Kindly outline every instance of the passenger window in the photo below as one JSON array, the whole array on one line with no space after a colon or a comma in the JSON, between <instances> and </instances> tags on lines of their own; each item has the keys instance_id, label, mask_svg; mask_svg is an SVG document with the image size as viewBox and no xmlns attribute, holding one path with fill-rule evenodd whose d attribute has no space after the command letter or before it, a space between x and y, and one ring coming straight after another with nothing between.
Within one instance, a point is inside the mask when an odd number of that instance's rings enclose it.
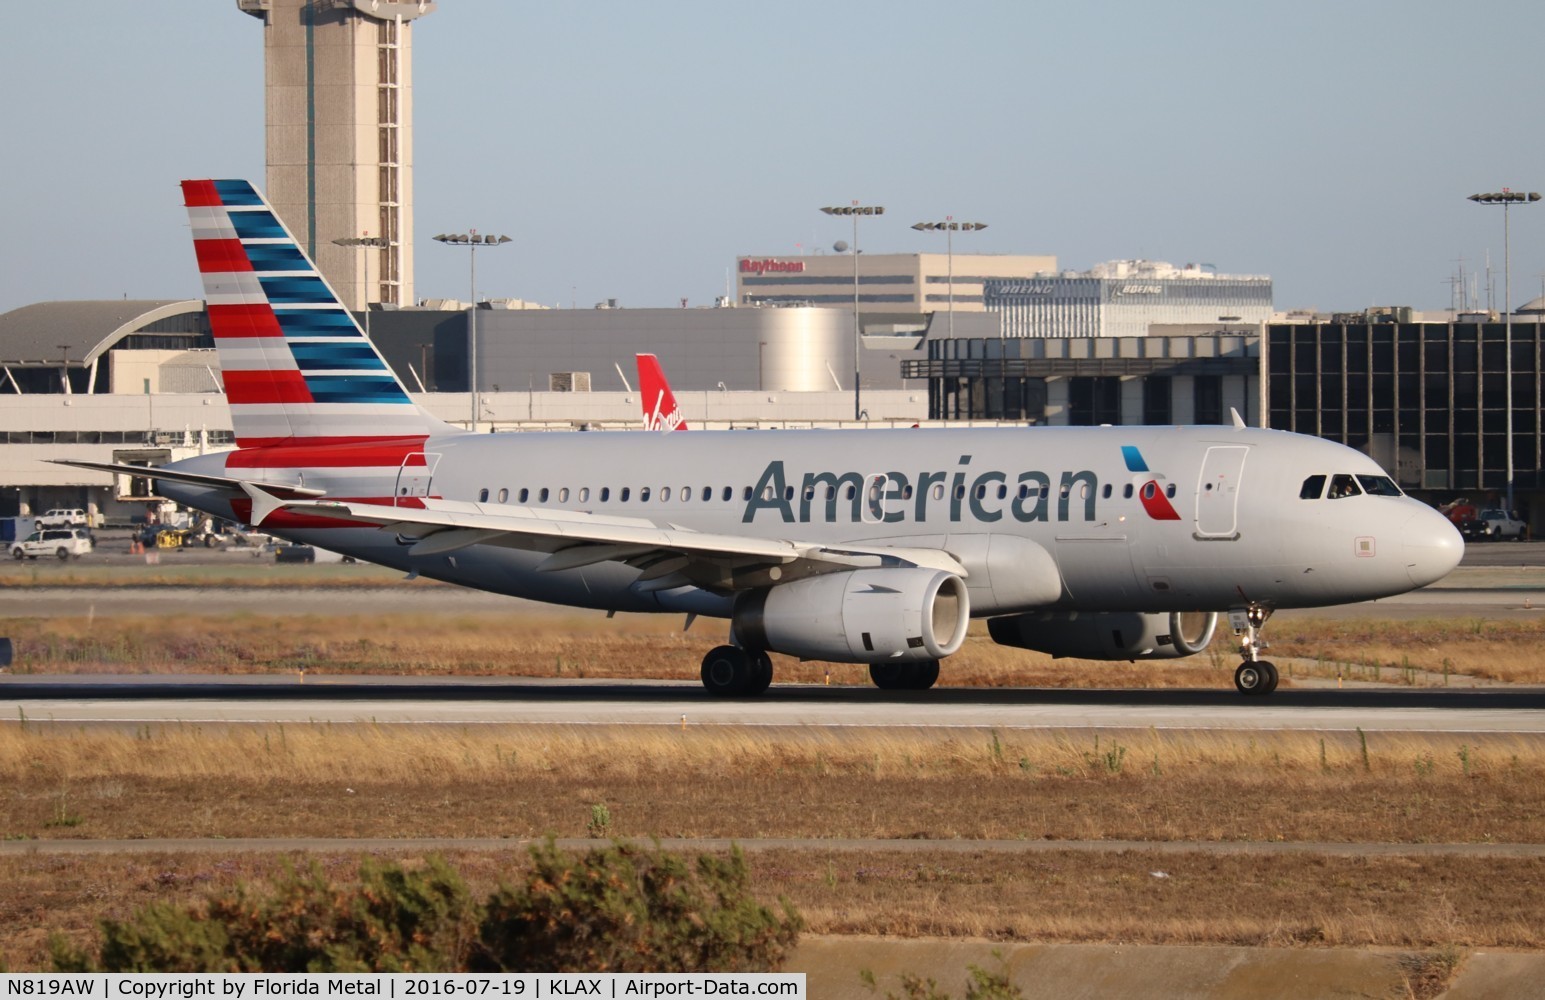
<instances>
[{"instance_id":1,"label":"passenger window","mask_svg":"<svg viewBox=\"0 0 1545 1000\"><path fill-rule=\"evenodd\" d=\"M590 491L588 487L580 488L578 495L578 501L581 503L587 503L589 500Z\"/></svg>"},{"instance_id":2,"label":"passenger window","mask_svg":"<svg viewBox=\"0 0 1545 1000\"><path fill-rule=\"evenodd\" d=\"M540 489L538 496L539 502L544 504L548 501L549 493L549 489L544 487Z\"/></svg>"},{"instance_id":3,"label":"passenger window","mask_svg":"<svg viewBox=\"0 0 1545 1000\"><path fill-rule=\"evenodd\" d=\"M1103 485L1101 494L1103 499L1109 499L1112 494L1112 485L1108 483Z\"/></svg>"},{"instance_id":4,"label":"passenger window","mask_svg":"<svg viewBox=\"0 0 1545 1000\"><path fill-rule=\"evenodd\" d=\"M1173 499L1176 494L1176 486L1174 483L1170 483L1166 488L1165 493L1167 498Z\"/></svg>"},{"instance_id":5,"label":"passenger window","mask_svg":"<svg viewBox=\"0 0 1545 1000\"><path fill-rule=\"evenodd\" d=\"M518 502L522 504L527 503L529 496L529 492L528 488L521 488L518 494ZM501 490L501 498L507 496L507 490Z\"/></svg>"},{"instance_id":6,"label":"passenger window","mask_svg":"<svg viewBox=\"0 0 1545 1000\"><path fill-rule=\"evenodd\" d=\"M1008 487L1004 484L999 484L997 491L997 498L1001 500L1007 498Z\"/></svg>"},{"instance_id":7,"label":"passenger window","mask_svg":"<svg viewBox=\"0 0 1545 1000\"><path fill-rule=\"evenodd\" d=\"M602 487L599 494L599 498L602 503L605 503L609 501L610 493L610 487Z\"/></svg>"},{"instance_id":8,"label":"passenger window","mask_svg":"<svg viewBox=\"0 0 1545 1000\"><path fill-rule=\"evenodd\" d=\"M851 483L846 486L846 494L845 499L850 500L850 501L855 497L856 489Z\"/></svg>"},{"instance_id":9,"label":"passenger window","mask_svg":"<svg viewBox=\"0 0 1545 1000\"><path fill-rule=\"evenodd\" d=\"M497 498L497 502L503 504L507 502L509 497L509 490L506 488L502 488L498 491ZM486 498L486 490L485 492L485 500Z\"/></svg>"},{"instance_id":10,"label":"passenger window","mask_svg":"<svg viewBox=\"0 0 1545 1000\"><path fill-rule=\"evenodd\" d=\"M743 489L743 499L747 502L751 501L753 497L753 487L749 486L745 486Z\"/></svg>"},{"instance_id":11,"label":"passenger window","mask_svg":"<svg viewBox=\"0 0 1545 1000\"><path fill-rule=\"evenodd\" d=\"M770 484L763 489L763 501L772 501L775 497L775 493L774 489Z\"/></svg>"},{"instance_id":12,"label":"passenger window","mask_svg":"<svg viewBox=\"0 0 1545 1000\"><path fill-rule=\"evenodd\" d=\"M661 502L665 502L669 501L671 494L671 487L663 487L660 491L659 498Z\"/></svg>"},{"instance_id":13,"label":"passenger window","mask_svg":"<svg viewBox=\"0 0 1545 1000\"><path fill-rule=\"evenodd\" d=\"M910 501L913 495L913 487L909 484L903 488L903 499Z\"/></svg>"},{"instance_id":14,"label":"passenger window","mask_svg":"<svg viewBox=\"0 0 1545 1000\"><path fill-rule=\"evenodd\" d=\"M980 500L985 499L986 493L986 486L983 484L978 484L975 488L975 499Z\"/></svg>"},{"instance_id":15,"label":"passenger window","mask_svg":"<svg viewBox=\"0 0 1545 1000\"><path fill-rule=\"evenodd\" d=\"M1331 478L1328 499L1340 499L1360 495L1361 491L1354 477L1348 474L1336 474Z\"/></svg>"},{"instance_id":16,"label":"passenger window","mask_svg":"<svg viewBox=\"0 0 1545 1000\"><path fill-rule=\"evenodd\" d=\"M701 500L706 503L712 499L712 487L708 486L703 486L701 493Z\"/></svg>"},{"instance_id":17,"label":"passenger window","mask_svg":"<svg viewBox=\"0 0 1545 1000\"><path fill-rule=\"evenodd\" d=\"M730 502L733 498L733 487L727 486L723 488L722 498L724 502Z\"/></svg>"},{"instance_id":18,"label":"passenger window","mask_svg":"<svg viewBox=\"0 0 1545 1000\"><path fill-rule=\"evenodd\" d=\"M1130 499L1133 497L1134 489L1133 484L1129 483L1124 486L1123 495L1123 499Z\"/></svg>"},{"instance_id":19,"label":"passenger window","mask_svg":"<svg viewBox=\"0 0 1545 1000\"><path fill-rule=\"evenodd\" d=\"M1316 500L1321 498L1327 478L1325 475L1311 475L1305 479L1302 485L1299 497L1304 500Z\"/></svg>"},{"instance_id":20,"label":"passenger window","mask_svg":"<svg viewBox=\"0 0 1545 1000\"><path fill-rule=\"evenodd\" d=\"M791 484L785 487L784 495L785 493L784 499L787 501L791 501L794 499L795 489Z\"/></svg>"},{"instance_id":21,"label":"passenger window","mask_svg":"<svg viewBox=\"0 0 1545 1000\"><path fill-rule=\"evenodd\" d=\"M962 484L956 486L954 490L954 498L958 500L960 499L964 499L966 492L966 487Z\"/></svg>"},{"instance_id":22,"label":"passenger window","mask_svg":"<svg viewBox=\"0 0 1545 1000\"><path fill-rule=\"evenodd\" d=\"M1384 496L1399 496L1403 495L1398 486L1389 478L1384 476L1364 475L1357 475L1357 480L1362 487L1369 495Z\"/></svg>"},{"instance_id":23,"label":"passenger window","mask_svg":"<svg viewBox=\"0 0 1545 1000\"><path fill-rule=\"evenodd\" d=\"M479 493L479 502L487 502L489 498L489 490L486 488L482 488Z\"/></svg>"},{"instance_id":24,"label":"passenger window","mask_svg":"<svg viewBox=\"0 0 1545 1000\"><path fill-rule=\"evenodd\" d=\"M569 493L569 488L560 488L558 495L558 503L565 503L568 501Z\"/></svg>"},{"instance_id":25,"label":"passenger window","mask_svg":"<svg viewBox=\"0 0 1545 1000\"><path fill-rule=\"evenodd\" d=\"M639 492L639 499L641 503L650 501L651 489L648 487L642 487Z\"/></svg>"},{"instance_id":26,"label":"passenger window","mask_svg":"<svg viewBox=\"0 0 1545 1000\"><path fill-rule=\"evenodd\" d=\"M630 492L630 488L626 487L620 488L619 498L620 502L626 502L629 500Z\"/></svg>"}]
</instances>

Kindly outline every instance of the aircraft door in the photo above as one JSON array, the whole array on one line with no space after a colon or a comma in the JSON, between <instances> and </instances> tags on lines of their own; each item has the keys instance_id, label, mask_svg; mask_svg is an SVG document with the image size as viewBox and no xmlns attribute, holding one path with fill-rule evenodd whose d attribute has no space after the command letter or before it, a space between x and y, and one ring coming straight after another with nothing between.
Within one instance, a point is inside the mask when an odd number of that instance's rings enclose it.
<instances>
[{"instance_id":1,"label":"aircraft door","mask_svg":"<svg viewBox=\"0 0 1545 1000\"><path fill-rule=\"evenodd\" d=\"M1249 448L1245 446L1213 446L1207 450L1197 486L1195 536L1199 540L1235 540L1239 537L1237 513L1242 472Z\"/></svg>"},{"instance_id":2,"label":"aircraft door","mask_svg":"<svg viewBox=\"0 0 1545 1000\"><path fill-rule=\"evenodd\" d=\"M420 452L407 455L398 471L393 499L394 505L403 507L407 498L421 498L430 496L434 470L441 456L436 453L426 453Z\"/></svg>"}]
</instances>

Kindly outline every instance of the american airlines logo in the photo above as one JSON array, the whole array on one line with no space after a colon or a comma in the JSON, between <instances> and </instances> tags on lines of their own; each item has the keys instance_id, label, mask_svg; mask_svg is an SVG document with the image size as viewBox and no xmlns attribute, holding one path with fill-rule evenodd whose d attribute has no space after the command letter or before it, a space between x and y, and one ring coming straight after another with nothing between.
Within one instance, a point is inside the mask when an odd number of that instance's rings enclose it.
<instances>
[{"instance_id":1,"label":"american airlines logo","mask_svg":"<svg viewBox=\"0 0 1545 1000\"><path fill-rule=\"evenodd\" d=\"M739 270L743 273L754 273L760 275L768 272L787 273L799 273L805 271L805 263L801 261L785 261L773 259L747 259L740 259Z\"/></svg>"}]
</instances>

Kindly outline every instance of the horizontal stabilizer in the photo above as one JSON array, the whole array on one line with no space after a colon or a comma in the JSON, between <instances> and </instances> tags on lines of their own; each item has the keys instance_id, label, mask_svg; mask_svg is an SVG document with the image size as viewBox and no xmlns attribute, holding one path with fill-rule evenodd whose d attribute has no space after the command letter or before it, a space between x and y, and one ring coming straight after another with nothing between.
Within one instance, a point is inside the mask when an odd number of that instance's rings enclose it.
<instances>
[{"instance_id":1,"label":"horizontal stabilizer","mask_svg":"<svg viewBox=\"0 0 1545 1000\"><path fill-rule=\"evenodd\" d=\"M144 466L74 460L47 460L55 464L97 471L155 479L244 493L248 486L255 486L270 494L287 495L290 499L303 498L317 498L325 495L326 491L293 484L246 480L202 474L168 470Z\"/></svg>"}]
</instances>

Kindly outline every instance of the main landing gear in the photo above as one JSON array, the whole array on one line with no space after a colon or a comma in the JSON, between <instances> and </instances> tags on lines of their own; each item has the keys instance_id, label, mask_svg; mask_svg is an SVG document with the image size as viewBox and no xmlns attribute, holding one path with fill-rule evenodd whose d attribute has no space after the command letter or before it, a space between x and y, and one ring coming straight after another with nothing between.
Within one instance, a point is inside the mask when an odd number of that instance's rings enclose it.
<instances>
[{"instance_id":1,"label":"main landing gear","mask_svg":"<svg viewBox=\"0 0 1545 1000\"><path fill-rule=\"evenodd\" d=\"M1272 612L1271 608L1252 603L1244 611L1230 611L1230 622L1240 641L1240 649L1243 661L1235 673L1235 685L1241 694L1249 696L1262 696L1271 694L1277 687L1279 679L1277 668L1270 662L1259 658L1260 651L1269 647L1260 635Z\"/></svg>"},{"instance_id":2,"label":"main landing gear","mask_svg":"<svg viewBox=\"0 0 1545 1000\"><path fill-rule=\"evenodd\" d=\"M925 690L931 688L937 680L940 672L938 660L928 660L898 663L877 663L869 665L870 678L876 686L883 690Z\"/></svg>"},{"instance_id":3,"label":"main landing gear","mask_svg":"<svg viewBox=\"0 0 1545 1000\"><path fill-rule=\"evenodd\" d=\"M773 678L773 665L769 655L764 651L753 651L734 646L724 645L713 649L703 658L701 670L702 683L709 693L721 697L747 697L759 695L766 691Z\"/></svg>"}]
</instances>

